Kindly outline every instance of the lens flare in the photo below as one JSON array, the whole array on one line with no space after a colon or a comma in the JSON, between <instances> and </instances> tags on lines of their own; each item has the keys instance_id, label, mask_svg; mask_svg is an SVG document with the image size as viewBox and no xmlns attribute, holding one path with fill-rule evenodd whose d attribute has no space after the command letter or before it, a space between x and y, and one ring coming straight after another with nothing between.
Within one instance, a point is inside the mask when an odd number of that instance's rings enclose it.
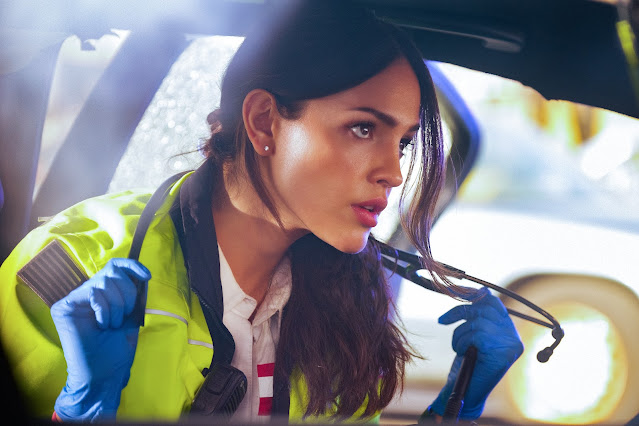
<instances>
[{"instance_id":1,"label":"lens flare","mask_svg":"<svg viewBox=\"0 0 639 426\"><path fill-rule=\"evenodd\" d=\"M588 306L573 302L562 302L549 307L564 328L566 337L547 363L541 364L536 359L536 353L549 344L546 331L527 324L519 324L518 328L527 348L521 360L513 368L513 373L508 378L515 404L526 418L552 423L573 424L604 422L614 411L622 397L628 377L628 365L626 349L618 332L608 317Z\"/></svg>"}]
</instances>

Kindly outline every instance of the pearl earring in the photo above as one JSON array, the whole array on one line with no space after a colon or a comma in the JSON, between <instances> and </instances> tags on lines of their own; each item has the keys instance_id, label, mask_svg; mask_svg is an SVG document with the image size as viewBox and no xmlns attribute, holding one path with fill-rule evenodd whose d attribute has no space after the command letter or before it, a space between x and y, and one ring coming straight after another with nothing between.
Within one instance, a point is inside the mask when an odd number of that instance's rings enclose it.
<instances>
[{"instance_id":1,"label":"pearl earring","mask_svg":"<svg viewBox=\"0 0 639 426\"><path fill-rule=\"evenodd\" d=\"M264 146L264 151L269 151L270 147L269 149L269 146Z\"/></svg>"}]
</instances>

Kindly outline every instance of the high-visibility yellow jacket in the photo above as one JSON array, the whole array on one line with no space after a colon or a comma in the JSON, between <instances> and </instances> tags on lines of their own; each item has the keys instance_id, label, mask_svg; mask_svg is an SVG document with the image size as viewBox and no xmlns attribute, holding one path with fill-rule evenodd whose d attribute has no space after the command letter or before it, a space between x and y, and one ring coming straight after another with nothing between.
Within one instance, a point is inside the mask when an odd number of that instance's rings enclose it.
<instances>
[{"instance_id":1,"label":"high-visibility yellow jacket","mask_svg":"<svg viewBox=\"0 0 639 426\"><path fill-rule=\"evenodd\" d=\"M138 219L151 193L129 191L117 194L101 196L84 201L62 212L27 235L0 267L0 338L31 415L50 418L55 401L66 381L66 365L59 339L47 305L16 275L18 270L54 239L58 240L89 277L95 275L112 257L127 257ZM140 328L138 344L129 382L122 392L118 419L175 420L188 411L194 396L204 380L202 370L210 366L213 353L213 344L198 297L190 288L182 252L173 222L168 212L184 182L191 175L186 175L174 184L155 216L146 234L139 259L153 274L149 282L144 326ZM307 401L307 389L303 376L295 372L291 375L289 422L326 421L327 417L303 419ZM364 407L352 419L358 419ZM378 415L368 420L378 421Z\"/></svg>"}]
</instances>

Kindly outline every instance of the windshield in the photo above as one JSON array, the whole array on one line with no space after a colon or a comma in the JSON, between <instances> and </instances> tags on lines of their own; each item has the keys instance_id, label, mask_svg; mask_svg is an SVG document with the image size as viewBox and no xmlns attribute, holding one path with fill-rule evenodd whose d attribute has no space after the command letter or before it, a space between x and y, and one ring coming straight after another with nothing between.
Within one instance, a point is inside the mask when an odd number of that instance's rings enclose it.
<instances>
[{"instance_id":1,"label":"windshield","mask_svg":"<svg viewBox=\"0 0 639 426\"><path fill-rule=\"evenodd\" d=\"M603 224L639 231L639 149L639 120L608 111L565 101L546 100L537 92L517 82L451 65L441 63L441 69L455 86L478 121L482 135L482 142L478 158L471 175L463 185L458 196L458 203L531 212L567 219Z\"/></svg>"}]
</instances>

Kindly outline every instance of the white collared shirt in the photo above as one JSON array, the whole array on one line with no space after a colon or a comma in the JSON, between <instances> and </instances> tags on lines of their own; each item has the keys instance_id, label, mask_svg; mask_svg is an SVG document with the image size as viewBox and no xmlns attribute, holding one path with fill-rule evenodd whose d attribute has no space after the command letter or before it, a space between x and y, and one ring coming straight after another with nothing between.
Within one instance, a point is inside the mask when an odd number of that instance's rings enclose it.
<instances>
[{"instance_id":1,"label":"white collared shirt","mask_svg":"<svg viewBox=\"0 0 639 426\"><path fill-rule=\"evenodd\" d=\"M289 299L292 283L289 257L285 256L276 269L264 299L251 323L249 319L257 305L257 301L242 290L236 280L218 244L220 263L220 275L224 305L223 323L232 335L235 342L235 353L231 364L246 374L248 387L246 395L232 418L234 422L238 420L257 421L269 421L273 394L273 370L282 317L282 310Z\"/></svg>"}]
</instances>

